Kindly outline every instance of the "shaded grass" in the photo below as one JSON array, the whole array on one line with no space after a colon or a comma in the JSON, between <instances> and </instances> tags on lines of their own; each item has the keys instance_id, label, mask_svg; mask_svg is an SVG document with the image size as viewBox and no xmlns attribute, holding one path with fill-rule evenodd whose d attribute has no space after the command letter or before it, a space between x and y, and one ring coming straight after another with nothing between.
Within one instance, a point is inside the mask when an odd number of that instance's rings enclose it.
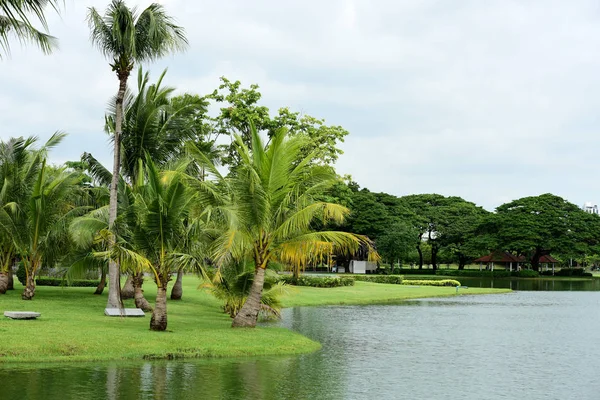
<instances>
[{"instance_id":1,"label":"shaded grass","mask_svg":"<svg viewBox=\"0 0 600 400\"><path fill-rule=\"evenodd\" d=\"M231 329L231 319L221 311L220 303L205 291L196 290L201 281L191 276L184 279L184 296L182 301L168 301L168 332L154 332L149 330L150 312L143 318L104 317L103 311L106 304L106 290L103 296L92 295L94 288L37 287L35 300L25 302L19 298L23 287L16 283L15 289L0 297L0 313L7 311L34 311L42 313L38 320L13 320L0 316L0 362L37 362L163 359L205 357L230 357L305 353L320 349L319 344L299 334L283 328L271 327L262 327L254 329ZM144 285L146 298L153 304L157 289L152 281ZM134 307L133 300L127 300L124 306Z\"/></svg>"},{"instance_id":2,"label":"shaded grass","mask_svg":"<svg viewBox=\"0 0 600 400\"><path fill-rule=\"evenodd\" d=\"M350 286L331 288L297 287L294 291L282 299L283 307L353 304L372 304L394 302L411 299L436 297L456 295L456 287L410 286L356 281L354 286ZM460 288L457 295L493 294L511 292L510 289L468 288Z\"/></svg>"}]
</instances>

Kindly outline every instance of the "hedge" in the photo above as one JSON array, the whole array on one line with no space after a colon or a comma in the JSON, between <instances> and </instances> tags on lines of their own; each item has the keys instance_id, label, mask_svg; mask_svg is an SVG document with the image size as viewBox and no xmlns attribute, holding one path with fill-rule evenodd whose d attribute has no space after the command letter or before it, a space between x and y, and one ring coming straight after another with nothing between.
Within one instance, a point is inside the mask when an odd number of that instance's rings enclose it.
<instances>
[{"instance_id":1,"label":"hedge","mask_svg":"<svg viewBox=\"0 0 600 400\"><path fill-rule=\"evenodd\" d=\"M475 277L483 277L498 278L509 277L511 276L511 272L507 270L500 269L492 271L490 270L481 270L465 269L461 270L455 269L441 269L437 271L436 275L449 276Z\"/></svg>"},{"instance_id":2,"label":"hedge","mask_svg":"<svg viewBox=\"0 0 600 400\"><path fill-rule=\"evenodd\" d=\"M397 284L402 284L404 277L401 275L358 275L353 277L355 280L362 281L378 283Z\"/></svg>"},{"instance_id":3,"label":"hedge","mask_svg":"<svg viewBox=\"0 0 600 400\"><path fill-rule=\"evenodd\" d=\"M279 280L287 284L297 286L302 286L315 287L326 288L346 286L353 286L355 282L354 277L314 277L310 276L302 275L298 278L296 278L290 275L282 275Z\"/></svg>"},{"instance_id":4,"label":"hedge","mask_svg":"<svg viewBox=\"0 0 600 400\"><path fill-rule=\"evenodd\" d=\"M460 282L456 280L448 279L442 280L406 280L402 282L402 285L425 286L450 286L454 287L457 286L461 286Z\"/></svg>"},{"instance_id":5,"label":"hedge","mask_svg":"<svg viewBox=\"0 0 600 400\"><path fill-rule=\"evenodd\" d=\"M582 268L563 268L563 269L555 271L554 276L561 276L588 277L592 277L593 273L587 272ZM553 275L551 271L545 271L541 274L546 276L551 275Z\"/></svg>"},{"instance_id":6,"label":"hedge","mask_svg":"<svg viewBox=\"0 0 600 400\"><path fill-rule=\"evenodd\" d=\"M74 280L69 283L65 279L55 278L42 277L36 279L36 286L59 286L82 287L97 287L101 281L97 280Z\"/></svg>"}]
</instances>

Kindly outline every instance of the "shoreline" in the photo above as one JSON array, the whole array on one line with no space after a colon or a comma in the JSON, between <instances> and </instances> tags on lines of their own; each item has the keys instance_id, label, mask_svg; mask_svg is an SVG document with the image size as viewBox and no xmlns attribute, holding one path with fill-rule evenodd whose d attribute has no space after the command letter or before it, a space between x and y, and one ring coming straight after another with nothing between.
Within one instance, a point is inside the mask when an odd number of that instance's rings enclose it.
<instances>
[{"instance_id":1,"label":"shoreline","mask_svg":"<svg viewBox=\"0 0 600 400\"><path fill-rule=\"evenodd\" d=\"M201 281L193 275L184 278L184 295L181 301L168 301L168 332L153 332L148 329L150 313L144 318L110 318L103 315L107 292L100 296L93 295L93 288L38 287L33 301L20 300L22 286L15 281L15 290L1 296L2 311L37 311L42 313L41 319L26 321L13 320L0 316L0 368L18 365L100 362L189 359L240 358L263 356L290 356L314 352L321 348L321 344L289 329L278 327L259 327L252 329L232 329L229 316L221 312L220 303L205 291L197 289ZM318 288L294 287L289 295L283 298L283 307L385 304L398 303L407 300L455 296L456 289L452 287L407 286L364 282L356 282L355 286L335 288ZM488 289L470 288L459 291L459 295L508 293L509 289ZM157 287L149 280L144 286L146 298L153 304ZM125 307L133 307L133 300L125 300Z\"/></svg>"}]
</instances>

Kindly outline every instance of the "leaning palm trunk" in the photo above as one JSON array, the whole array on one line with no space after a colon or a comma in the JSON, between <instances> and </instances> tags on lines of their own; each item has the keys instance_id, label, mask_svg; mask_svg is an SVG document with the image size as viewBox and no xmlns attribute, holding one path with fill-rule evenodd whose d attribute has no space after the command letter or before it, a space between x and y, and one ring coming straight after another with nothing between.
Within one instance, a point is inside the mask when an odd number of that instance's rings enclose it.
<instances>
[{"instance_id":1,"label":"leaning palm trunk","mask_svg":"<svg viewBox=\"0 0 600 400\"><path fill-rule=\"evenodd\" d=\"M5 294L8 289L9 277L9 273L4 271L0 271L0 294Z\"/></svg>"},{"instance_id":2,"label":"leaning palm trunk","mask_svg":"<svg viewBox=\"0 0 600 400\"><path fill-rule=\"evenodd\" d=\"M244 304L233 320L232 327L255 327L258 319L258 315L261 308L261 297L264 285L265 269L260 267L257 267L249 295Z\"/></svg>"},{"instance_id":3,"label":"leaning palm trunk","mask_svg":"<svg viewBox=\"0 0 600 400\"><path fill-rule=\"evenodd\" d=\"M154 311L153 309L148 301L144 298L142 287L144 278L143 277L143 273L138 273L133 276L132 282L134 290L134 299L136 307L141 309L146 312Z\"/></svg>"},{"instance_id":4,"label":"leaning palm trunk","mask_svg":"<svg viewBox=\"0 0 600 400\"><path fill-rule=\"evenodd\" d=\"M176 281L172 289L171 294L171 300L181 300L182 298L182 293L183 291L182 286L183 270L179 268L177 275Z\"/></svg>"},{"instance_id":5,"label":"leaning palm trunk","mask_svg":"<svg viewBox=\"0 0 600 400\"><path fill-rule=\"evenodd\" d=\"M129 71L118 73L119 81L119 88L116 100L115 118L114 147L113 170L112 178L110 188L109 217L109 228L112 229L117 216L118 199L117 196L120 171L120 139L122 131L123 115L123 104ZM112 308L123 308L120 293L120 269L116 260L111 259L109 263L109 293L107 307Z\"/></svg>"},{"instance_id":6,"label":"leaning palm trunk","mask_svg":"<svg viewBox=\"0 0 600 400\"><path fill-rule=\"evenodd\" d=\"M150 325L150 329L156 331L165 331L167 327L167 292L166 285L162 285L158 287L155 306L152 315Z\"/></svg>"},{"instance_id":7,"label":"leaning palm trunk","mask_svg":"<svg viewBox=\"0 0 600 400\"><path fill-rule=\"evenodd\" d=\"M131 299L134 298L134 287L133 282L132 275L129 274L121 290L121 300Z\"/></svg>"},{"instance_id":8,"label":"leaning palm trunk","mask_svg":"<svg viewBox=\"0 0 600 400\"><path fill-rule=\"evenodd\" d=\"M34 274L29 273L27 276L26 282L26 286L22 294L22 299L25 300L32 300L35 294L35 278Z\"/></svg>"},{"instance_id":9,"label":"leaning palm trunk","mask_svg":"<svg viewBox=\"0 0 600 400\"><path fill-rule=\"evenodd\" d=\"M96 295L101 295L103 292L106 285L106 272L104 268L101 268L101 278L99 284L96 288L95 292L93 293Z\"/></svg>"}]
</instances>

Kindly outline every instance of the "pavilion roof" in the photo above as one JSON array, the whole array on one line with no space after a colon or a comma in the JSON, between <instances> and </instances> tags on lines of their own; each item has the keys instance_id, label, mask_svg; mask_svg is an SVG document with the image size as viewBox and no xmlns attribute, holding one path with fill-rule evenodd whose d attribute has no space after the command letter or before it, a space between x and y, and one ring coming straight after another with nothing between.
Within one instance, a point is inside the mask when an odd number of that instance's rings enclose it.
<instances>
[{"instance_id":1,"label":"pavilion roof","mask_svg":"<svg viewBox=\"0 0 600 400\"><path fill-rule=\"evenodd\" d=\"M549 255L543 255L542 257L541 255L539 262L542 263L558 263L559 261Z\"/></svg>"},{"instance_id":2,"label":"pavilion roof","mask_svg":"<svg viewBox=\"0 0 600 400\"><path fill-rule=\"evenodd\" d=\"M474 260L474 262L479 262L483 263L494 262L508 263L515 262L524 262L523 256L519 257L507 252L495 251L491 253Z\"/></svg>"}]
</instances>

